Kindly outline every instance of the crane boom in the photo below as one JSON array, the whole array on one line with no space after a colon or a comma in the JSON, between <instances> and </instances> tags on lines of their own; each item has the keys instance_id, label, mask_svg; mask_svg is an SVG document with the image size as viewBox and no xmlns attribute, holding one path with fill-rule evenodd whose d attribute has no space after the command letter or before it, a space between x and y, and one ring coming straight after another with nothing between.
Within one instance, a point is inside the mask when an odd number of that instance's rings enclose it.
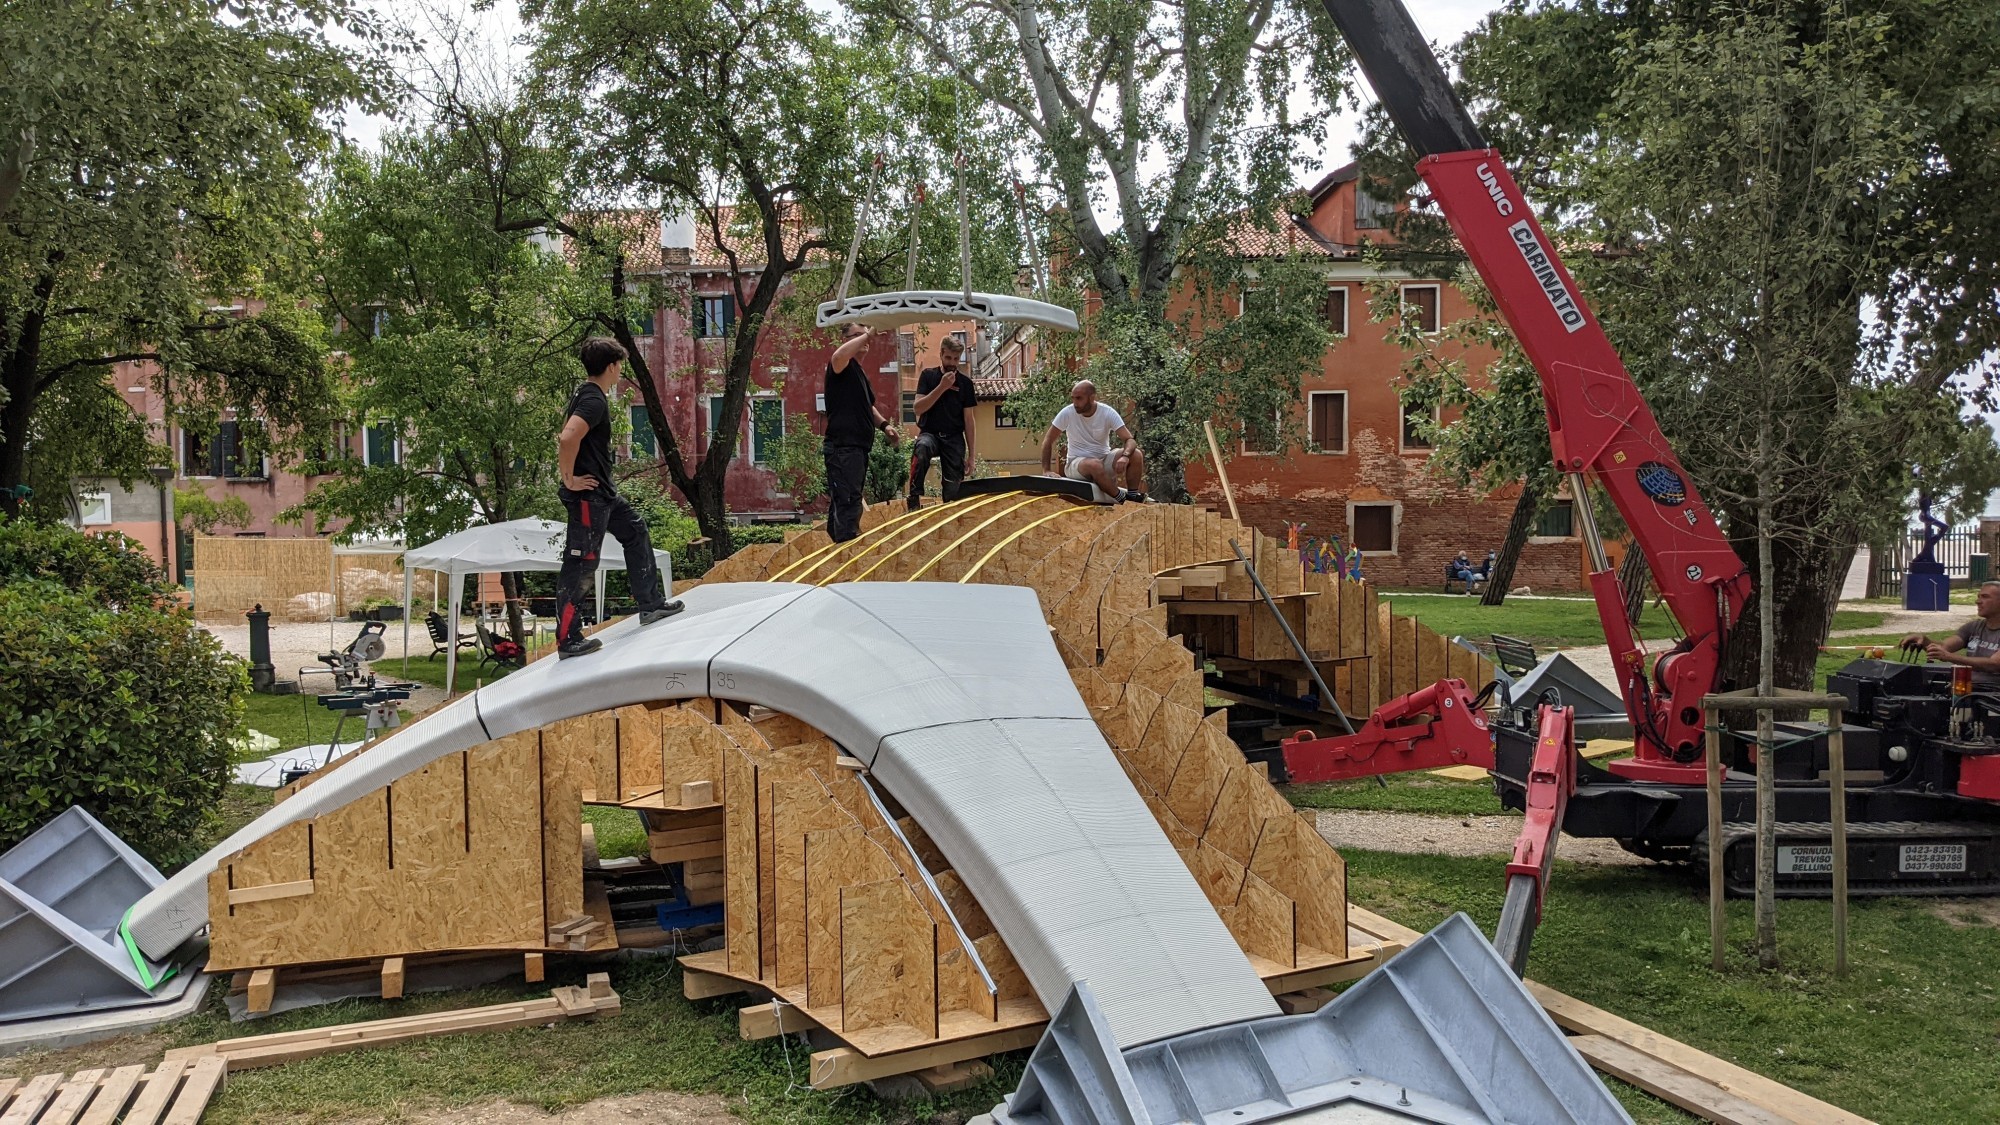
<instances>
[{"instance_id":1,"label":"crane boom","mask_svg":"<svg viewBox=\"0 0 2000 1125\"><path fill-rule=\"evenodd\" d=\"M1496 150L1487 144L1401 0L1323 0L1391 119L1420 156L1418 172L1541 380L1555 467L1568 476L1590 564L1590 581L1635 737L1635 758L1611 764L1613 771L1635 780L1681 781L1701 772L1703 695L1716 689L1729 632L1751 596L1751 578L1677 458L1646 402ZM1590 510L1586 482L1594 480L1623 517L1685 639L1647 668L1646 653L1626 620L1624 602Z\"/></svg>"}]
</instances>

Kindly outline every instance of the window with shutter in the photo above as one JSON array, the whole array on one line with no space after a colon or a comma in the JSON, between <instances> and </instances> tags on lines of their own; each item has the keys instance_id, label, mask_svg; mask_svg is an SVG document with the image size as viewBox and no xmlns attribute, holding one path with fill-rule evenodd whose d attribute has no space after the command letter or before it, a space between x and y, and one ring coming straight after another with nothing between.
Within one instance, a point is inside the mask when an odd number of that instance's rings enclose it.
<instances>
[{"instance_id":1,"label":"window with shutter","mask_svg":"<svg viewBox=\"0 0 2000 1125\"><path fill-rule=\"evenodd\" d=\"M1350 508L1350 540L1354 548L1366 553L1391 553L1395 552L1396 504L1353 504Z\"/></svg>"},{"instance_id":2,"label":"window with shutter","mask_svg":"<svg viewBox=\"0 0 2000 1125\"><path fill-rule=\"evenodd\" d=\"M1334 286L1328 290L1325 305L1325 318L1328 331L1337 336L1344 337L1348 334L1348 289L1344 286Z\"/></svg>"},{"instance_id":3,"label":"window with shutter","mask_svg":"<svg viewBox=\"0 0 2000 1125\"><path fill-rule=\"evenodd\" d=\"M1323 453L1345 453L1347 449L1347 393L1343 391L1312 392L1309 396L1309 416L1310 438L1317 451Z\"/></svg>"},{"instance_id":4,"label":"window with shutter","mask_svg":"<svg viewBox=\"0 0 2000 1125\"><path fill-rule=\"evenodd\" d=\"M1405 317L1412 317L1418 330L1424 333L1434 333L1440 331L1440 287L1435 284L1414 284L1401 286L1401 297L1404 308L1403 313Z\"/></svg>"},{"instance_id":5,"label":"window with shutter","mask_svg":"<svg viewBox=\"0 0 2000 1125\"><path fill-rule=\"evenodd\" d=\"M631 445L632 455L636 458L652 459L657 457L657 440L645 407L641 405L633 405L628 408L631 427Z\"/></svg>"},{"instance_id":6,"label":"window with shutter","mask_svg":"<svg viewBox=\"0 0 2000 1125\"><path fill-rule=\"evenodd\" d=\"M784 433L783 400L774 396L760 396L751 401L751 416L752 462L758 464L766 464L775 451Z\"/></svg>"}]
</instances>

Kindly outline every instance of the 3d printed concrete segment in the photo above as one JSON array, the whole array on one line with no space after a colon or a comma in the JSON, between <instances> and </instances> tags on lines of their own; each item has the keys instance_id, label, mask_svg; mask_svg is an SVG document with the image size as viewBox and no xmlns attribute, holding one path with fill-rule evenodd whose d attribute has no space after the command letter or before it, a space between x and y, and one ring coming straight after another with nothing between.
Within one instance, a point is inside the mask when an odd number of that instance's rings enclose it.
<instances>
[{"instance_id":1,"label":"3d printed concrete segment","mask_svg":"<svg viewBox=\"0 0 2000 1125\"><path fill-rule=\"evenodd\" d=\"M704 585L686 594L687 613L646 629L629 620L604 631L604 651L585 660L540 661L423 720L265 814L137 904L128 929L142 950L161 957L206 924L206 879L220 858L288 823L337 807L443 756L494 738L580 715L641 702L709 696L768 706L814 725L871 766L882 785L916 817L985 908L1045 1005L1054 1011L1076 981L1088 981L1119 1044L1129 1046L1278 1009L1128 780L1067 675L1033 592L1023 588L939 583L852 584L822 588L770 583Z\"/></svg>"}]
</instances>

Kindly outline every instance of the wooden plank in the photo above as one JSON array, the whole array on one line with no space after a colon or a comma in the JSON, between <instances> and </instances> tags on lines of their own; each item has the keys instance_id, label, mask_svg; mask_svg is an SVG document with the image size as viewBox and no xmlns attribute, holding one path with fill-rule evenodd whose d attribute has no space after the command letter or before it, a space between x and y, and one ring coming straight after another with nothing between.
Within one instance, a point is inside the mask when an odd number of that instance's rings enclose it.
<instances>
[{"instance_id":1,"label":"wooden plank","mask_svg":"<svg viewBox=\"0 0 2000 1125\"><path fill-rule=\"evenodd\" d=\"M1337 957L1346 956L1347 916L1345 862L1301 816L1290 815L1267 818L1248 869L1297 903L1297 941Z\"/></svg>"},{"instance_id":2,"label":"wooden plank","mask_svg":"<svg viewBox=\"0 0 2000 1125\"><path fill-rule=\"evenodd\" d=\"M682 783L679 790L681 805L685 807L707 805L715 802L714 784L713 780L701 780Z\"/></svg>"},{"instance_id":3,"label":"wooden plank","mask_svg":"<svg viewBox=\"0 0 2000 1125\"><path fill-rule=\"evenodd\" d=\"M84 1108L105 1072L100 1068L77 1071L58 1090L39 1119L38 1125L71 1125Z\"/></svg>"},{"instance_id":4,"label":"wooden plank","mask_svg":"<svg viewBox=\"0 0 2000 1125\"><path fill-rule=\"evenodd\" d=\"M684 979L683 994L688 999L706 999L721 996L738 994L750 991L753 987L746 982L719 972L711 972L686 967L684 958L683 975Z\"/></svg>"},{"instance_id":5,"label":"wooden plank","mask_svg":"<svg viewBox=\"0 0 2000 1125\"><path fill-rule=\"evenodd\" d=\"M809 1030L821 1026L798 1006L774 1000L767 1003L746 1007L739 1010L739 1029L741 1037L746 1040L766 1039L793 1032Z\"/></svg>"},{"instance_id":6,"label":"wooden plank","mask_svg":"<svg viewBox=\"0 0 2000 1125\"><path fill-rule=\"evenodd\" d=\"M382 999L401 999L404 993L404 960L401 956L384 959L380 973L381 985L380 994Z\"/></svg>"},{"instance_id":7,"label":"wooden plank","mask_svg":"<svg viewBox=\"0 0 2000 1125\"><path fill-rule=\"evenodd\" d=\"M1773 1112L1741 1098L1704 1079L1612 1039L1595 1035L1572 1036L1568 1041L1593 1067L1638 1087L1678 1107L1719 1125L1796 1125L1793 1119Z\"/></svg>"},{"instance_id":8,"label":"wooden plank","mask_svg":"<svg viewBox=\"0 0 2000 1125\"><path fill-rule=\"evenodd\" d=\"M98 1087L95 1095L77 1125L113 1125L130 1100L146 1068L138 1064L114 1069ZM4 1092L0 1092L0 1103L5 1100Z\"/></svg>"},{"instance_id":9,"label":"wooden plank","mask_svg":"<svg viewBox=\"0 0 2000 1125\"><path fill-rule=\"evenodd\" d=\"M1409 928L1360 906L1350 904L1347 911L1351 925L1369 935L1397 945L1399 949L1406 948L1424 935L1420 932Z\"/></svg>"},{"instance_id":10,"label":"wooden plank","mask_svg":"<svg viewBox=\"0 0 2000 1125\"><path fill-rule=\"evenodd\" d=\"M726 881L724 934L730 972L757 980L763 977L761 927L759 908L758 768L742 750L733 747L725 754L726 830Z\"/></svg>"},{"instance_id":11,"label":"wooden plank","mask_svg":"<svg viewBox=\"0 0 2000 1125\"><path fill-rule=\"evenodd\" d=\"M1045 1024L1034 1024L967 1039L953 1040L926 1047L870 1057L850 1047L837 1048L813 1054L810 1067L811 1085L816 1089L829 1089L1030 1047L1040 1040Z\"/></svg>"},{"instance_id":12,"label":"wooden plank","mask_svg":"<svg viewBox=\"0 0 2000 1125\"><path fill-rule=\"evenodd\" d=\"M271 1007L275 985L275 970L270 968L258 968L251 973L248 989L248 1011L255 1013L267 1012Z\"/></svg>"},{"instance_id":13,"label":"wooden plank","mask_svg":"<svg viewBox=\"0 0 2000 1125\"><path fill-rule=\"evenodd\" d=\"M524 954L524 979L531 984L543 981L545 977L545 954L538 952L532 952Z\"/></svg>"},{"instance_id":14,"label":"wooden plank","mask_svg":"<svg viewBox=\"0 0 2000 1125\"><path fill-rule=\"evenodd\" d=\"M1523 982L1559 1026L1576 1033L1603 1036L1703 1079L1744 1100L1795 1121L1827 1125L1872 1125L1866 1119L1818 1100L1774 1080L1718 1058L1564 994L1530 979Z\"/></svg>"},{"instance_id":15,"label":"wooden plank","mask_svg":"<svg viewBox=\"0 0 2000 1125\"><path fill-rule=\"evenodd\" d=\"M145 1080L145 1084L124 1119L124 1125L156 1125L177 1090L188 1067L186 1061L175 1059L164 1059Z\"/></svg>"},{"instance_id":16,"label":"wooden plank","mask_svg":"<svg viewBox=\"0 0 2000 1125\"><path fill-rule=\"evenodd\" d=\"M0 1109L4 1109L14 1091L20 1085L20 1080L16 1078L0 1078Z\"/></svg>"},{"instance_id":17,"label":"wooden plank","mask_svg":"<svg viewBox=\"0 0 2000 1125\"><path fill-rule=\"evenodd\" d=\"M313 893L314 883L311 879L260 886L231 888L227 893L227 903L232 906L249 903L296 897Z\"/></svg>"},{"instance_id":18,"label":"wooden plank","mask_svg":"<svg viewBox=\"0 0 2000 1125\"><path fill-rule=\"evenodd\" d=\"M899 878L843 888L840 893L841 965L841 1034L896 1024L910 1025L926 1038L938 1037L938 927L908 884Z\"/></svg>"},{"instance_id":19,"label":"wooden plank","mask_svg":"<svg viewBox=\"0 0 2000 1125\"><path fill-rule=\"evenodd\" d=\"M166 1117L162 1125L197 1125L211 1098L222 1086L228 1065L222 1057L211 1057L199 1060L195 1063Z\"/></svg>"}]
</instances>

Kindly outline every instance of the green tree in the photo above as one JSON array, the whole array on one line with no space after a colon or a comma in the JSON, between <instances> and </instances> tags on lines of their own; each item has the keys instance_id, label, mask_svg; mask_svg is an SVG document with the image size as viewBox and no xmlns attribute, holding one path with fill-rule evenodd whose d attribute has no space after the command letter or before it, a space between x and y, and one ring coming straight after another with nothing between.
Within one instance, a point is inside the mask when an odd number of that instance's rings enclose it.
<instances>
[{"instance_id":1,"label":"green tree","mask_svg":"<svg viewBox=\"0 0 2000 1125\"><path fill-rule=\"evenodd\" d=\"M105 379L110 364L147 360L177 416L198 430L227 407L264 422L274 442L318 421L329 392L320 337L311 318L297 315L274 284L272 264L303 241L304 174L330 149L330 116L376 89L368 61L329 39L332 27L371 37L374 25L350 0L23 0L0 11L0 226L0 511L16 511L15 486L31 482L49 504L59 504L75 472L114 476L128 484L163 457ZM240 319L213 308L218 299L269 296L274 304L261 315Z\"/></svg>"},{"instance_id":2,"label":"green tree","mask_svg":"<svg viewBox=\"0 0 2000 1125\"><path fill-rule=\"evenodd\" d=\"M1317 367L1328 340L1322 329L1296 335L1322 302L1321 285L1271 286L1265 272L1286 272L1283 258L1242 258L1251 240L1283 240L1302 150L1314 148L1341 89L1346 57L1319 2L1196 0L1170 6L1099 0L1048 6L1029 0L970 7L933 0L853 0L858 12L892 19L992 108L986 123L1013 138L1058 197L1051 248L1076 268L1071 283L1102 301L1091 330L1101 344L1089 370L1109 398L1134 406L1133 427L1148 460L1151 489L1164 498L1184 497L1184 461L1206 447L1200 423L1218 413L1235 432L1296 409L1301 374ZM1043 365L1043 385L1019 403L1024 416L1038 416L1074 376L1076 358ZM1224 295L1261 278L1270 297L1262 316L1231 324Z\"/></svg>"},{"instance_id":3,"label":"green tree","mask_svg":"<svg viewBox=\"0 0 2000 1125\"><path fill-rule=\"evenodd\" d=\"M1855 545L1901 529L1916 473L1967 510L1996 484L1996 452L1988 428L1961 420L1968 402L1990 396L1988 355L2000 340L2000 225L1966 200L2000 192L1994 116L1966 108L1991 103L1990 67L2000 56L2000 26L1945 2L1890 0L1837 7L1803 1L1740 8L1705 2L1511 5L1482 23L1460 49L1465 88L1485 126L1568 245L1596 248L1569 261L1671 439L1761 587L1759 599L1734 635L1726 672L1736 682L1805 686ZM1460 425L1444 436L1469 462L1519 463L1524 432L1518 424ZM1436 219L1406 221L1412 248L1435 250ZM1488 394L1467 406L1466 419L1519 406ZM1394 165L1394 145L1379 145L1374 167Z\"/></svg>"},{"instance_id":4,"label":"green tree","mask_svg":"<svg viewBox=\"0 0 2000 1125\"><path fill-rule=\"evenodd\" d=\"M616 237L580 221L574 231L597 257L609 289L598 322L632 352L629 373L643 394L665 475L691 506L718 559L733 549L723 488L739 439L759 341L775 326L774 310L792 278L836 249L831 233L852 230L856 185L865 181L867 162L861 138L883 134L869 114L868 60L836 38L828 21L801 0L529 0L521 9L532 25L534 88L560 148L577 154L577 176L607 198L656 200L667 212L689 215L727 262L733 316L722 351L719 422L707 452L695 459L667 412L660 387L673 372L654 372L634 339L627 253Z\"/></svg>"},{"instance_id":5,"label":"green tree","mask_svg":"<svg viewBox=\"0 0 2000 1125\"><path fill-rule=\"evenodd\" d=\"M478 524L556 512L556 441L568 395L582 376L573 351L586 330L584 285L561 255L541 250L525 232L496 230L494 199L484 165L467 158L473 146L448 123L388 135L381 155L342 154L315 210L317 272L349 358L343 404L353 424L373 428L379 445L392 433L399 455L371 462L345 451L328 466L338 474L318 485L288 517L347 521L343 534L384 533L418 544Z\"/></svg>"},{"instance_id":6,"label":"green tree","mask_svg":"<svg viewBox=\"0 0 2000 1125\"><path fill-rule=\"evenodd\" d=\"M85 535L65 527L0 518L0 643L9 657L0 663L0 775L0 851L72 805L83 805L120 836L164 866L184 859L227 784L231 740L241 733L246 678L241 661L232 657L172 599L173 588L136 543L121 536Z\"/></svg>"},{"instance_id":7,"label":"green tree","mask_svg":"<svg viewBox=\"0 0 2000 1125\"><path fill-rule=\"evenodd\" d=\"M252 514L246 501L240 496L226 495L220 500L211 497L205 488L196 482L187 487L174 489L174 508L176 523L185 531L192 534L210 535L219 527L245 528L252 520Z\"/></svg>"}]
</instances>

